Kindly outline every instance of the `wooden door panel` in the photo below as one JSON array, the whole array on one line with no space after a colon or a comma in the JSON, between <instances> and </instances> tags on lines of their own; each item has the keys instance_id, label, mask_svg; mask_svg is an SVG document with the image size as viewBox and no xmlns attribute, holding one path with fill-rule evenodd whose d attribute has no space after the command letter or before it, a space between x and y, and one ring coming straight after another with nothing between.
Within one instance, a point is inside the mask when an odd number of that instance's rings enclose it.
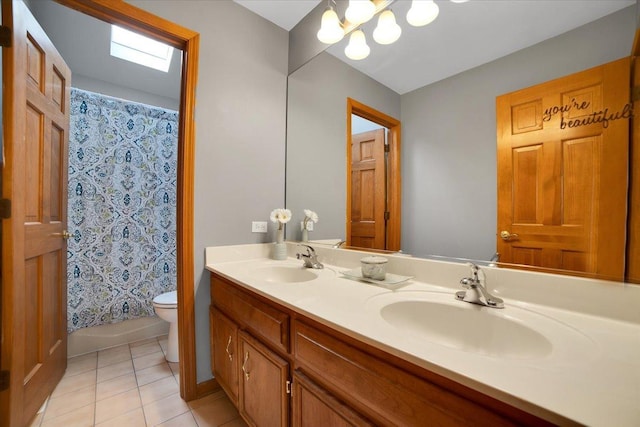
<instances>
[{"instance_id":1,"label":"wooden door panel","mask_svg":"<svg viewBox=\"0 0 640 427\"><path fill-rule=\"evenodd\" d=\"M11 287L10 300L3 300L3 310L11 311L10 331L3 328L3 334L12 339L8 367L3 356L3 368L11 371L10 389L7 424L13 426L26 425L59 381L66 367L66 244L62 232L66 222L68 112L71 72L44 32L22 1L3 2L3 22L13 30L11 49L3 49L3 81L11 90L9 95L5 94L8 106L4 120L6 127L6 161L4 169L3 192L12 201L11 218L3 221L3 243L7 249L3 254L3 267L8 274L3 278Z\"/></svg>"},{"instance_id":2,"label":"wooden door panel","mask_svg":"<svg viewBox=\"0 0 640 427\"><path fill-rule=\"evenodd\" d=\"M628 143L628 121L603 119L625 109L629 99L629 59L621 60L515 92L497 98L498 140L498 230L497 247L503 262L565 269L619 280L623 278L624 264ZM506 241L499 236L503 230L514 236Z\"/></svg>"},{"instance_id":3,"label":"wooden door panel","mask_svg":"<svg viewBox=\"0 0 640 427\"><path fill-rule=\"evenodd\" d=\"M536 195L540 187L545 184L542 182L543 176L541 169L543 164L543 146L540 144L524 147L518 147L514 149L512 154L513 162L513 220L514 224L542 224L542 207Z\"/></svg>"},{"instance_id":4,"label":"wooden door panel","mask_svg":"<svg viewBox=\"0 0 640 427\"><path fill-rule=\"evenodd\" d=\"M48 210L51 222L61 222L63 214L62 210L64 197L61 195L67 190L61 186L65 179L65 160L62 155L66 152L65 131L53 122L51 127L50 150L50 159L49 188L49 194L51 194L49 201L50 205Z\"/></svg>"},{"instance_id":5,"label":"wooden door panel","mask_svg":"<svg viewBox=\"0 0 640 427\"><path fill-rule=\"evenodd\" d=\"M40 136L43 131L43 114L32 106L28 104L26 112L26 122L25 145L28 153L34 153L25 157L24 167L25 181L25 222L40 222L42 213L41 204L41 193L40 189L41 179L41 161L43 157L43 149Z\"/></svg>"},{"instance_id":6,"label":"wooden door panel","mask_svg":"<svg viewBox=\"0 0 640 427\"><path fill-rule=\"evenodd\" d=\"M24 359L24 378L26 382L36 373L40 366L41 362L39 343L40 328L41 324L40 319L40 310L38 306L41 299L39 296L41 286L39 279L40 261L37 257L25 260L25 281L24 285L25 295L25 309L23 312L23 320L25 327L23 335L25 344Z\"/></svg>"},{"instance_id":7,"label":"wooden door panel","mask_svg":"<svg viewBox=\"0 0 640 427\"><path fill-rule=\"evenodd\" d=\"M386 194L384 136L386 130L380 129L373 131L366 132L352 136L351 157L351 204L350 208L351 226L350 245L365 248L385 249L386 240L385 227Z\"/></svg>"},{"instance_id":8,"label":"wooden door panel","mask_svg":"<svg viewBox=\"0 0 640 427\"><path fill-rule=\"evenodd\" d=\"M562 225L591 226L588 222L592 217L591 204L597 190L596 184L599 173L599 166L596 162L600 146L601 137L592 137L563 141L562 169L564 189L562 203Z\"/></svg>"},{"instance_id":9,"label":"wooden door panel","mask_svg":"<svg viewBox=\"0 0 640 427\"><path fill-rule=\"evenodd\" d=\"M516 135L519 134L538 130L542 129L543 124L542 115L542 99L535 99L535 100L519 105L515 105L511 107L511 113L513 118L512 123L512 134Z\"/></svg>"}]
</instances>

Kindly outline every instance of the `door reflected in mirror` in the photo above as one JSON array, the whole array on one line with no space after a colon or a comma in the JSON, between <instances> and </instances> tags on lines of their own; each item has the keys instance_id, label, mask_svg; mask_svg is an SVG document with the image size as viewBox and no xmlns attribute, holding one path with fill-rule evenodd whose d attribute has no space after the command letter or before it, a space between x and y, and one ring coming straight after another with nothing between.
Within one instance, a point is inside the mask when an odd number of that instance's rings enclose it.
<instances>
[{"instance_id":1,"label":"door reflected in mirror","mask_svg":"<svg viewBox=\"0 0 640 427\"><path fill-rule=\"evenodd\" d=\"M383 250L400 250L400 230L401 218L399 208L401 204L400 183L400 122L394 118L350 98L347 101L347 176L346 245L356 247Z\"/></svg>"}]
</instances>

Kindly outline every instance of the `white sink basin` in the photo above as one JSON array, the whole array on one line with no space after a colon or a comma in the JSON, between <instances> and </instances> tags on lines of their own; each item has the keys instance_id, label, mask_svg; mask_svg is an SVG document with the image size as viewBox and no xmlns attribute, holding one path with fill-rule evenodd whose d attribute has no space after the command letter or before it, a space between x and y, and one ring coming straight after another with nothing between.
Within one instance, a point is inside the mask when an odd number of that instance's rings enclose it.
<instances>
[{"instance_id":1,"label":"white sink basin","mask_svg":"<svg viewBox=\"0 0 640 427\"><path fill-rule=\"evenodd\" d=\"M394 328L418 339L457 350L474 353L496 358L515 359L531 359L560 358L566 360L576 357L583 357L588 351L593 350L593 342L578 331L563 323L546 316L524 308L506 304L504 309L489 308L456 300L453 293L425 292L395 292L375 296L368 302L367 308L378 311L383 321Z\"/></svg>"},{"instance_id":2,"label":"white sink basin","mask_svg":"<svg viewBox=\"0 0 640 427\"><path fill-rule=\"evenodd\" d=\"M268 282L275 283L296 283L305 282L317 279L320 270L314 270L305 268L300 265L271 265L257 268L251 271L251 275L258 279Z\"/></svg>"}]
</instances>

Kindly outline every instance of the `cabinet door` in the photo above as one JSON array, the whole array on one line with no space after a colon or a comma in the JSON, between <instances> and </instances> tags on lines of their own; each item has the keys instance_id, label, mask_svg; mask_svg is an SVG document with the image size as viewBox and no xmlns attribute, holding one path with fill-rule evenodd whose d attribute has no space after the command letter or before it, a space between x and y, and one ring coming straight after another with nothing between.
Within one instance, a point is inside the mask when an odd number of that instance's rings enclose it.
<instances>
[{"instance_id":1,"label":"cabinet door","mask_svg":"<svg viewBox=\"0 0 640 427\"><path fill-rule=\"evenodd\" d=\"M239 347L242 358L240 386L240 396L239 409L240 413L248 424L254 426L288 426L288 363L244 331L239 331Z\"/></svg>"},{"instance_id":2,"label":"cabinet door","mask_svg":"<svg viewBox=\"0 0 640 427\"><path fill-rule=\"evenodd\" d=\"M210 318L211 324L210 328L212 335L212 365L215 378L228 395L231 400L237 405L238 399L238 374L239 370L238 357L238 326L231 320L215 308L213 306L210 310Z\"/></svg>"},{"instance_id":3,"label":"cabinet door","mask_svg":"<svg viewBox=\"0 0 640 427\"><path fill-rule=\"evenodd\" d=\"M297 427L323 427L330 426L334 427L353 426L371 426L373 425L350 408L339 401L329 393L300 372L296 371L293 376L293 391L292 426Z\"/></svg>"}]
</instances>

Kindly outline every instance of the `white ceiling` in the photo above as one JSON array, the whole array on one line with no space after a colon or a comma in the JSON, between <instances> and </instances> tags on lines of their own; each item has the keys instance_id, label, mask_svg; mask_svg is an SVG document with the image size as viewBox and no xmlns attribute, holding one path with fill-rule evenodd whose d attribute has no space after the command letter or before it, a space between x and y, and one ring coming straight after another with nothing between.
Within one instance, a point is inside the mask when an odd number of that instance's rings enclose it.
<instances>
[{"instance_id":1,"label":"white ceiling","mask_svg":"<svg viewBox=\"0 0 640 427\"><path fill-rule=\"evenodd\" d=\"M320 0L233 0L239 4L288 31L289 31L305 16L320 3Z\"/></svg>"},{"instance_id":2,"label":"white ceiling","mask_svg":"<svg viewBox=\"0 0 640 427\"><path fill-rule=\"evenodd\" d=\"M369 57L360 61L349 60L343 53L347 38L328 48L328 52L397 92L402 94L489 62L568 31L634 4L636 0L472 0L460 4L439 0L440 14L434 22L425 27L416 28L408 25L405 18L411 2L407 0L396 0L391 7L403 32L397 43L386 46L377 45L370 36L376 23L374 19L363 26L371 52ZM233 0L288 31L320 1L285 0Z\"/></svg>"}]
</instances>

